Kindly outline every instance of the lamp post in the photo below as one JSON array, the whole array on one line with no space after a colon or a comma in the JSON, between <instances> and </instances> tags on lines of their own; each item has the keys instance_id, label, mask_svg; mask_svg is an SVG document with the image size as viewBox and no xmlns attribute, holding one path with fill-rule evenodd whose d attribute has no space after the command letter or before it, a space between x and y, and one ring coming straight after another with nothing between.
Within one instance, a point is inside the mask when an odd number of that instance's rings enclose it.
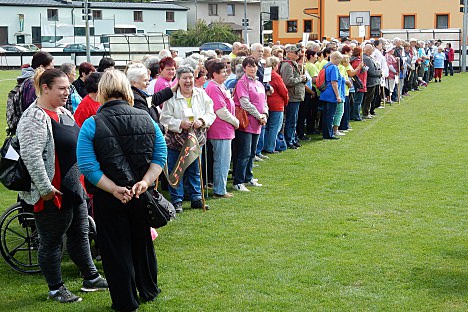
<instances>
[{"instance_id":1,"label":"lamp post","mask_svg":"<svg viewBox=\"0 0 468 312\"><path fill-rule=\"evenodd\" d=\"M243 22L244 30L244 43L248 44L248 34L247 25L248 27L247 18L247 0L244 0L244 24Z\"/></svg>"},{"instance_id":2,"label":"lamp post","mask_svg":"<svg viewBox=\"0 0 468 312\"><path fill-rule=\"evenodd\" d=\"M462 43L461 52L462 50L461 71L462 72L466 72L466 68L467 44L467 35L468 15L468 11L467 13L468 7L468 0L464 0L463 5L463 16Z\"/></svg>"}]
</instances>

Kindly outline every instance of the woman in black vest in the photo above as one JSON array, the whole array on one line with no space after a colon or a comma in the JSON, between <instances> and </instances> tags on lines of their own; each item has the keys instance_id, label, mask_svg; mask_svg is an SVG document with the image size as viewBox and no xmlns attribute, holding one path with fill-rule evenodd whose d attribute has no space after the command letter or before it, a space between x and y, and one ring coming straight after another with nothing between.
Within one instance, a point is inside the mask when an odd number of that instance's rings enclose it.
<instances>
[{"instance_id":1,"label":"woman in black vest","mask_svg":"<svg viewBox=\"0 0 468 312\"><path fill-rule=\"evenodd\" d=\"M89 118L84 122L79 135L77 153L80 170L90 182L98 187L94 193L95 218L104 269L109 285L113 309L120 311L132 311L137 309L139 305L138 294L145 301L153 301L160 291L157 285L157 263L147 218L147 213L139 195L151 187L165 165L167 152L164 138L158 126L145 111L133 107L133 94L128 80L124 74L117 70L108 70L103 74L98 87L98 101L103 104L95 117Z\"/></svg>"}]
</instances>

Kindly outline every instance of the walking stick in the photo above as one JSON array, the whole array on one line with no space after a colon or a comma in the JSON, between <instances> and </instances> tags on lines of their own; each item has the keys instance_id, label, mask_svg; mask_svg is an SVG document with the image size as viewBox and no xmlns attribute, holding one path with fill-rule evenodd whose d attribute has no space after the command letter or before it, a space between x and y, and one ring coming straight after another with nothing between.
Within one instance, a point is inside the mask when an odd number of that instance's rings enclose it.
<instances>
[{"instance_id":1,"label":"walking stick","mask_svg":"<svg viewBox=\"0 0 468 312\"><path fill-rule=\"evenodd\" d=\"M201 163L202 165L201 158L201 154L198 158L199 171L200 175L200 181L201 191L202 199L203 211L206 212L205 200L204 191L204 187L202 171Z\"/></svg>"},{"instance_id":2,"label":"walking stick","mask_svg":"<svg viewBox=\"0 0 468 312\"><path fill-rule=\"evenodd\" d=\"M208 168L207 155L208 157L207 152L208 152L207 148L207 144L206 142L204 146L205 152L205 170L206 176L205 174L207 184L206 191L206 198L209 198L208 183L209 179L208 178Z\"/></svg>"},{"instance_id":3,"label":"walking stick","mask_svg":"<svg viewBox=\"0 0 468 312\"><path fill-rule=\"evenodd\" d=\"M400 86L403 86L401 85L402 83L402 79L400 77L401 68L400 65L400 59L398 59L398 75L399 79L397 89L398 102L400 105L401 99L401 90Z\"/></svg>"}]
</instances>

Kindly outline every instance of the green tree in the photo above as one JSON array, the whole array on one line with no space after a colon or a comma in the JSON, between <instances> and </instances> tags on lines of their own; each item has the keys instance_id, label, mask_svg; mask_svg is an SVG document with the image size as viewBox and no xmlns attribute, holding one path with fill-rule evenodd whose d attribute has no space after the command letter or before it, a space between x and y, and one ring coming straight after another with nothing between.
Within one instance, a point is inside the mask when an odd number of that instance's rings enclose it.
<instances>
[{"instance_id":1,"label":"green tree","mask_svg":"<svg viewBox=\"0 0 468 312\"><path fill-rule=\"evenodd\" d=\"M213 22L210 24L203 20L198 20L194 26L189 26L187 31L181 30L176 31L172 33L170 40L170 44L173 46L182 46L197 47L207 42L221 42L232 43L239 40L238 36L236 36L228 26L223 24L220 22Z\"/></svg>"}]
</instances>

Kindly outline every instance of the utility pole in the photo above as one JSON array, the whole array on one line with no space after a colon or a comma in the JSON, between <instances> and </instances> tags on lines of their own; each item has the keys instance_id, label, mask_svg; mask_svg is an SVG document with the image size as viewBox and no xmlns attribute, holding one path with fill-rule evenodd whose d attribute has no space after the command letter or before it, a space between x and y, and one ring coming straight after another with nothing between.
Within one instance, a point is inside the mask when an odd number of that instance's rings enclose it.
<instances>
[{"instance_id":1,"label":"utility pole","mask_svg":"<svg viewBox=\"0 0 468 312\"><path fill-rule=\"evenodd\" d=\"M90 4L87 0L85 0L83 4L83 18L85 21L86 42L86 54L87 62L91 62L90 53L90 36L89 21L92 17L91 13Z\"/></svg>"},{"instance_id":2,"label":"utility pole","mask_svg":"<svg viewBox=\"0 0 468 312\"><path fill-rule=\"evenodd\" d=\"M248 32L247 28L248 24L247 15L247 0L244 0L244 24L243 22L244 30L244 43L248 44Z\"/></svg>"},{"instance_id":3,"label":"utility pole","mask_svg":"<svg viewBox=\"0 0 468 312\"><path fill-rule=\"evenodd\" d=\"M461 48L462 52L461 54L462 58L461 63L461 72L466 72L466 64L467 50L468 20L468 0L462 0L463 2L463 7L460 9L463 9L463 19L462 40L462 44Z\"/></svg>"}]
</instances>

